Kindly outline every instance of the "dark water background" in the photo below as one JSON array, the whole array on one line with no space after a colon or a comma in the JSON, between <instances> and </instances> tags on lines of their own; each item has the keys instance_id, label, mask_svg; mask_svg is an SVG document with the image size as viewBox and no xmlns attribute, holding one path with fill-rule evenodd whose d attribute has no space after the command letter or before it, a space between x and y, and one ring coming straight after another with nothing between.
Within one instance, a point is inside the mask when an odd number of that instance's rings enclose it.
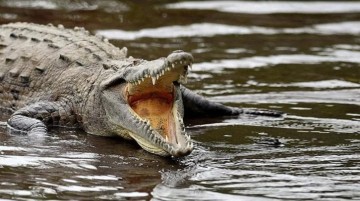
<instances>
[{"instance_id":1,"label":"dark water background","mask_svg":"<svg viewBox=\"0 0 360 201\"><path fill-rule=\"evenodd\" d=\"M149 154L134 144L115 139L88 135L78 130L52 129L48 136L18 136L6 134L4 129L0 130L0 199L9 200L178 200L360 200L360 10L360 1L291 2L195 1L151 1L81 0L45 1L0 0L0 24L17 21L62 24L66 27L82 26L94 33L105 35L114 45L128 47L130 55L149 60L164 56L173 50L182 49L195 55L195 63L187 86L212 100L234 106L276 109L289 113L284 119L258 118L239 118L199 119L187 121L188 130L197 146L191 155L177 160L170 160ZM264 137L277 137L286 145L278 148L254 143Z\"/></svg>"}]
</instances>

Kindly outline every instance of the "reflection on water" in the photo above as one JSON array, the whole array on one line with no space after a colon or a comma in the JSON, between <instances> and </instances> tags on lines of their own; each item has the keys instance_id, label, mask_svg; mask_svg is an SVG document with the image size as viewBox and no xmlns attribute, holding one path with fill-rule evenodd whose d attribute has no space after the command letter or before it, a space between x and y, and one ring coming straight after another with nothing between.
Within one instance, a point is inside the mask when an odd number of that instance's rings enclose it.
<instances>
[{"instance_id":1,"label":"reflection on water","mask_svg":"<svg viewBox=\"0 0 360 201\"><path fill-rule=\"evenodd\" d=\"M300 54L282 55L260 56L255 56L248 58L221 60L217 60L209 62L205 62L194 65L194 70L204 71L208 71L214 69L218 70L222 70L222 68L251 68L266 67L273 66L281 64L317 64L333 62L341 62L360 63L360 52L346 51L335 51L337 52L327 53L327 55L310 55Z\"/></svg>"},{"instance_id":2,"label":"reflection on water","mask_svg":"<svg viewBox=\"0 0 360 201\"><path fill-rule=\"evenodd\" d=\"M4 123L0 123L0 199L21 200L77 200L81 199L96 200L200 200L337 200L360 199L360 122L360 27L360 2L332 1L327 2L291 1L194 1L172 2L156 1L137 4L132 1L69 0L63 1L42 1L0 0L0 24L16 21L63 24L67 27L84 26L92 32L106 36L117 46L127 46L131 56L152 59L161 57L176 49L182 49L193 53L195 60L193 71L190 75L188 87L212 100L234 106L276 109L289 113L283 118L248 117L208 119L204 118L187 120L187 126L197 146L190 156L179 159L168 159L149 154L134 144L115 138L105 138L88 135L79 130L52 128L48 136L11 135L6 133ZM277 137L285 145L277 148L255 142L268 137ZM3 122L7 117L0 117Z\"/></svg>"},{"instance_id":3,"label":"reflection on water","mask_svg":"<svg viewBox=\"0 0 360 201\"><path fill-rule=\"evenodd\" d=\"M156 38L166 38L189 37L211 37L217 35L230 35L234 34L238 35L261 34L269 35L280 34L311 34L326 35L341 34L358 35L360 32L360 22L342 22L340 23L317 24L310 27L292 28L287 28L279 29L262 27L252 26L233 26L229 25L208 23L194 24L182 26L172 26L149 29L144 29L136 31L110 30L100 30L96 32L110 39L127 40L132 40L145 37Z\"/></svg>"},{"instance_id":4,"label":"reflection on water","mask_svg":"<svg viewBox=\"0 0 360 201\"><path fill-rule=\"evenodd\" d=\"M331 13L352 13L360 11L360 3L356 2L344 1L322 2L318 1L313 2L297 1L262 1L258 2L244 1L202 1L188 2L184 2L176 3L166 5L167 8L174 9L189 9L210 10L214 10L223 12L238 13L261 14L288 13L304 13L308 14Z\"/></svg>"}]
</instances>

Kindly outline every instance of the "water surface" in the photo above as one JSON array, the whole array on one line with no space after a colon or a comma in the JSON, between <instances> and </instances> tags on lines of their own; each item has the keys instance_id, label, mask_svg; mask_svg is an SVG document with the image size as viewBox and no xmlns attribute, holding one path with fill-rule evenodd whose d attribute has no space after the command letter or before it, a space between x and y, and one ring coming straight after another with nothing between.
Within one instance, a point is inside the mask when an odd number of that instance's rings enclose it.
<instances>
[{"instance_id":1,"label":"water surface","mask_svg":"<svg viewBox=\"0 0 360 201\"><path fill-rule=\"evenodd\" d=\"M149 60L164 56L174 50L181 49L192 53L196 60L187 86L214 101L237 107L251 107L281 110L287 113L286 118L248 117L228 117L213 119L200 118L186 120L188 130L197 146L192 154L180 159L171 159L155 156L144 151L135 144L116 138L106 138L89 135L80 130L54 128L45 136L11 135L0 129L0 199L11 200L150 200L277 200L360 200L360 3L356 1L323 1L319 2L299 1L245 1L152 1L146 2L109 0L43 1L0 0L0 24L17 21L62 24L66 27L83 26L93 33L106 36L114 45L128 47L130 55ZM285 146L277 147L256 143L263 138L278 138Z\"/></svg>"}]
</instances>

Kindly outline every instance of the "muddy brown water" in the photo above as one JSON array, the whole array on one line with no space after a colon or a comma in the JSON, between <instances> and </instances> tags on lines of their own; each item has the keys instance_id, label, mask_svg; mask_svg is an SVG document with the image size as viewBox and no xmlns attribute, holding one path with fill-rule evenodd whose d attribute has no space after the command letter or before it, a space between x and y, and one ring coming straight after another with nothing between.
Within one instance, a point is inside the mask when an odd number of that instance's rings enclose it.
<instances>
[{"instance_id":1,"label":"muddy brown water","mask_svg":"<svg viewBox=\"0 0 360 201\"><path fill-rule=\"evenodd\" d=\"M147 153L134 144L115 138L108 138L89 135L80 130L52 128L47 136L10 135L6 133L2 125L0 132L0 199L9 200L262 200L360 200L360 1L323 1L319 2L267 1L132 1L98 0L90 1L0 0L0 24L17 21L62 24L66 27L82 26L91 31L108 37L114 45L128 47L130 55L148 60L164 56L174 50L180 49L193 53L195 61L187 86L214 101L238 107L250 107L274 109L286 112L288 116L279 119L259 117L220 118L214 119L192 119L187 121L187 128L197 146L192 154L180 159L167 159ZM263 137L275 137L285 144L281 147L274 147L255 143Z\"/></svg>"}]
</instances>

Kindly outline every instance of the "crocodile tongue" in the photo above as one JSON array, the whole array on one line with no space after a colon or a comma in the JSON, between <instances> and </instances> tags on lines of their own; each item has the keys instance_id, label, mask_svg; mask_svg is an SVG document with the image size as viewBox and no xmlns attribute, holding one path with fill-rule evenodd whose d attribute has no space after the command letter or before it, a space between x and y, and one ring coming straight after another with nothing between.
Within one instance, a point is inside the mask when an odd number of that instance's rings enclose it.
<instances>
[{"instance_id":1,"label":"crocodile tongue","mask_svg":"<svg viewBox=\"0 0 360 201\"><path fill-rule=\"evenodd\" d=\"M130 106L133 110L140 118L144 120L148 120L152 128L160 134L168 143L175 144L177 143L176 134L176 129L173 111L174 101L174 88L173 81L179 80L180 73L170 73L159 77L155 81L150 77L146 78L140 83L136 85L132 84L128 84L127 88L127 92L128 102Z\"/></svg>"},{"instance_id":2,"label":"crocodile tongue","mask_svg":"<svg viewBox=\"0 0 360 201\"><path fill-rule=\"evenodd\" d=\"M141 119L145 119L149 121L152 128L158 132L166 141L173 144L176 143L175 125L172 111L173 105L173 97L172 93L164 93L155 92L153 93L145 93L147 94L129 96L129 102L131 107L135 112Z\"/></svg>"}]
</instances>

